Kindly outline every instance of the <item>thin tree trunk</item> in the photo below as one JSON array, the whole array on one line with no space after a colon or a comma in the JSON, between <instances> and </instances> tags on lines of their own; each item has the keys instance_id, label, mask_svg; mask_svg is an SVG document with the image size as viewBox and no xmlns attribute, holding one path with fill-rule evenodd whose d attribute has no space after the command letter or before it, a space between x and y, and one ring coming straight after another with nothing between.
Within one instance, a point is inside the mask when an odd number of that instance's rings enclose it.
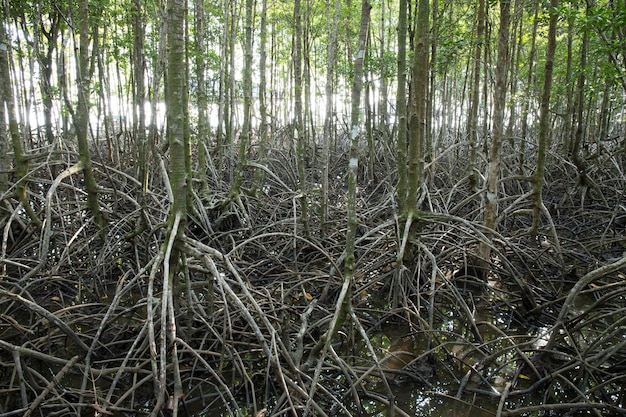
<instances>
[{"instance_id":1,"label":"thin tree trunk","mask_svg":"<svg viewBox=\"0 0 626 417\"><path fill-rule=\"evenodd\" d=\"M357 199L356 194L358 170L358 147L360 135L362 130L361 121L361 98L364 68L364 61L366 50L371 6L368 0L362 0L360 26L358 42L358 47L354 61L353 71L354 77L351 90L351 110L350 135L351 139L350 156L348 170L348 179L347 224L348 228L346 238L346 256L344 264L344 286L349 289L342 305L339 323L348 315L351 306L352 280L356 265L355 250L356 233L358 224L356 212L356 205ZM332 336L336 329L332 329L331 334Z\"/></svg>"},{"instance_id":2,"label":"thin tree trunk","mask_svg":"<svg viewBox=\"0 0 626 417\"><path fill-rule=\"evenodd\" d=\"M324 128L322 155L323 160L322 163L323 168L322 179L322 194L320 222L320 231L322 238L326 236L327 232L328 210L329 177L330 151L330 143L332 135L333 113L334 109L333 102L333 87L334 71L336 56L336 47L337 33L341 0L336 0L334 12L334 17L331 25L330 20L328 29L329 37L327 48L328 59L326 69L326 81L325 90L326 110ZM327 5L327 15L330 16L330 1Z\"/></svg>"},{"instance_id":3,"label":"thin tree trunk","mask_svg":"<svg viewBox=\"0 0 626 417\"><path fill-rule=\"evenodd\" d=\"M15 106L14 96L9 67L9 51L10 49L4 21L0 21L0 94L3 119L8 118L8 132L10 136L12 148L14 155L14 174L16 178L15 192L16 196L24 208L35 225L41 228L41 222L32 208L28 196L28 182L27 178L29 169L28 159L25 153L19 127ZM2 155L3 161L3 165L9 165L6 152ZM3 140L3 147L8 148L7 143ZM3 137L6 138L6 129Z\"/></svg>"},{"instance_id":4,"label":"thin tree trunk","mask_svg":"<svg viewBox=\"0 0 626 417\"><path fill-rule=\"evenodd\" d=\"M267 57L267 0L262 0L262 6L260 27L259 64L259 111L260 115L259 138L259 150L258 159L261 164L266 163L269 146L269 126L268 121L266 73ZM266 175L264 169L255 171L254 192L256 194L264 188Z\"/></svg>"},{"instance_id":5,"label":"thin tree trunk","mask_svg":"<svg viewBox=\"0 0 626 417\"><path fill-rule=\"evenodd\" d=\"M509 97L515 97L517 92L517 88L519 76L519 64L522 46L523 15L524 9L522 6L522 0L515 0L511 26L512 30L510 43L509 86ZM509 109L509 113L508 122L505 131L504 138L508 140L512 152L515 148L515 136L514 132L517 122L517 117L518 105L517 100L511 100L506 107ZM530 84L526 87L530 89Z\"/></svg>"},{"instance_id":6,"label":"thin tree trunk","mask_svg":"<svg viewBox=\"0 0 626 417\"><path fill-rule=\"evenodd\" d=\"M184 0L168 0L168 13L169 21L167 44L167 62L168 66L166 91L167 119L167 137L169 145L170 161L170 180L173 190L181 191L187 189L188 173L185 161L185 146L189 139L185 134L185 126L186 122L184 108L185 104L185 64L184 49L185 45L184 34ZM175 192L172 208L172 218L177 212L185 217L187 205L187 194L183 192Z\"/></svg>"},{"instance_id":7,"label":"thin tree trunk","mask_svg":"<svg viewBox=\"0 0 626 417\"><path fill-rule=\"evenodd\" d=\"M389 134L388 126L389 122L388 103L388 81L390 75L385 62L386 51L388 46L386 36L386 32L388 29L386 14L388 5L388 1L382 0L381 4L380 37L380 52L379 57L381 64L381 75L378 108L378 130L382 131L385 136Z\"/></svg>"},{"instance_id":8,"label":"thin tree trunk","mask_svg":"<svg viewBox=\"0 0 626 417\"><path fill-rule=\"evenodd\" d=\"M168 0L167 7L168 26L167 35L167 73L165 95L167 111L167 137L170 159L169 175L170 187L174 191L168 219L169 226L168 237L160 250L164 251L163 282L161 305L161 316L158 387L157 402L152 416L159 412L165 399L167 373L169 368L174 382L173 398L179 399L182 394L182 385L179 371L177 345L175 341L177 334L177 324L175 306L178 295L178 277L181 272L181 253L178 246L172 243L182 240L184 233L190 196L188 187L191 181L191 175L188 159L189 133L187 115L188 104L186 78L187 64L185 34L186 0ZM179 401L172 401L172 415L177 416ZM168 365L167 352L171 354L171 363Z\"/></svg>"},{"instance_id":9,"label":"thin tree trunk","mask_svg":"<svg viewBox=\"0 0 626 417\"><path fill-rule=\"evenodd\" d=\"M487 229L485 236L491 240L492 234L488 230L495 230L498 211L498 189L500 173L501 153L501 148L503 136L503 125L507 88L506 84L509 46L510 0L500 0L500 18L498 36L497 60L495 74L495 82L492 141L490 150L486 186L486 201L484 213L484 224ZM490 242L481 242L479 249L479 272L486 276L491 251Z\"/></svg>"},{"instance_id":10,"label":"thin tree trunk","mask_svg":"<svg viewBox=\"0 0 626 417\"><path fill-rule=\"evenodd\" d=\"M50 23L48 29L43 25L39 25L38 28L46 39L47 45L45 49L45 53L39 49L43 46L37 41L37 52L41 77L40 83L41 89L46 140L48 144L54 143L54 135L52 121L53 101L52 78L53 60L54 52L56 49L58 36L61 24L61 14L57 9L50 13L49 19Z\"/></svg>"},{"instance_id":11,"label":"thin tree trunk","mask_svg":"<svg viewBox=\"0 0 626 417\"><path fill-rule=\"evenodd\" d=\"M158 52L152 64L154 75L152 81L151 91L152 95L150 102L150 118L148 131L148 135L146 143L147 151L154 152L160 136L162 133L159 129L158 116L158 104L162 98L161 94L162 82L165 74L166 58L166 38L168 21L165 17L164 10L159 8L154 11L153 18L159 21L159 31Z\"/></svg>"},{"instance_id":12,"label":"thin tree trunk","mask_svg":"<svg viewBox=\"0 0 626 417\"><path fill-rule=\"evenodd\" d=\"M399 213L404 214L407 206L408 190L407 179L407 132L408 134L406 87L407 82L406 55L407 13L408 6L407 0L400 0L399 5L398 26L397 31L398 41L397 64L396 118L397 128L397 164L398 176L397 193L398 209Z\"/></svg>"},{"instance_id":13,"label":"thin tree trunk","mask_svg":"<svg viewBox=\"0 0 626 417\"><path fill-rule=\"evenodd\" d=\"M491 101L489 100L489 96L491 81L491 71L487 71L486 68L492 67L491 41L492 32L491 25L485 25L485 32L483 54L483 64L485 68L483 72L482 94L483 110L482 127L481 131L482 137L482 150L485 155L488 155L488 142L489 122L491 119L490 111L491 107ZM485 21L488 22L489 20L488 14L489 10L489 6L485 6Z\"/></svg>"},{"instance_id":14,"label":"thin tree trunk","mask_svg":"<svg viewBox=\"0 0 626 417\"><path fill-rule=\"evenodd\" d=\"M299 184L299 196L301 212L301 222L304 228L304 234L308 235L309 231L308 220L308 209L306 175L306 159L305 155L306 149L306 136L304 130L303 114L302 95L303 82L302 77L302 27L301 4L300 0L294 0L294 27L295 31L293 57L294 85L294 98L295 126L294 130L296 143L297 165Z\"/></svg>"},{"instance_id":15,"label":"thin tree trunk","mask_svg":"<svg viewBox=\"0 0 626 417\"><path fill-rule=\"evenodd\" d=\"M525 175L526 145L528 138L528 115L530 110L531 100L531 95L527 94L525 98L522 113L522 117L521 138L519 164L519 175ZM535 79L534 68L536 49L536 45L537 29L539 20L538 18L539 4L536 2L533 21L533 27L531 37L531 47L528 60L528 71L526 83L529 89L533 82L534 77Z\"/></svg>"},{"instance_id":16,"label":"thin tree trunk","mask_svg":"<svg viewBox=\"0 0 626 417\"><path fill-rule=\"evenodd\" d=\"M546 150L550 133L549 124L550 114L549 112L555 52L556 48L556 33L558 16L556 11L558 7L558 0L551 0L550 7L551 14L548 32L548 40L544 70L544 81L541 98L539 120L539 133L537 147L537 165L532 177L533 187L533 219L530 231L531 242L536 242L541 213L546 211L542 198L542 193L544 181ZM558 239L554 242L558 246Z\"/></svg>"},{"instance_id":17,"label":"thin tree trunk","mask_svg":"<svg viewBox=\"0 0 626 417\"><path fill-rule=\"evenodd\" d=\"M561 141L565 154L569 155L572 145L571 138L573 110L574 94L574 89L572 83L573 44L575 27L575 17L573 15L568 18L567 39L566 70L564 83L566 87L566 108L564 117L564 127L561 136Z\"/></svg>"},{"instance_id":18,"label":"thin tree trunk","mask_svg":"<svg viewBox=\"0 0 626 417\"><path fill-rule=\"evenodd\" d=\"M418 209L418 194L423 181L424 149L429 124L427 120L428 81L429 35L429 0L420 0L418 4L412 70L411 104L409 118L408 168L407 177L408 193L405 218L411 213L415 213Z\"/></svg>"},{"instance_id":19,"label":"thin tree trunk","mask_svg":"<svg viewBox=\"0 0 626 417\"><path fill-rule=\"evenodd\" d=\"M366 67L364 72L365 86L365 95L364 99L365 111L365 134L367 141L368 154L367 161L367 178L369 183L374 183L378 180L375 174L375 163L376 159L374 138L373 133L373 129L374 117L371 103L372 99L372 89L373 85L372 78L372 72L367 63L369 60L369 52L366 52L367 56L365 62ZM370 51L369 41L366 50Z\"/></svg>"},{"instance_id":20,"label":"thin tree trunk","mask_svg":"<svg viewBox=\"0 0 626 417\"><path fill-rule=\"evenodd\" d=\"M473 80L472 78L470 105L468 123L468 129L470 153L469 168L469 181L471 189L475 192L478 188L478 179L479 177L476 166L477 151L478 145L478 116L480 84L482 49L484 42L485 20L485 0L479 0L477 14L476 44L474 53Z\"/></svg>"},{"instance_id":21,"label":"thin tree trunk","mask_svg":"<svg viewBox=\"0 0 626 417\"><path fill-rule=\"evenodd\" d=\"M7 136L7 114L5 104L5 88L0 88L0 193L3 194L8 191L9 185L9 175L11 164L8 153L9 147L9 139ZM4 26L4 22L0 20L0 86L11 85L5 77L4 62L7 58L5 55L9 47L3 48L7 43ZM0 218L3 218L6 213L1 211Z\"/></svg>"},{"instance_id":22,"label":"thin tree trunk","mask_svg":"<svg viewBox=\"0 0 626 417\"><path fill-rule=\"evenodd\" d=\"M205 25L206 21L204 7L205 9L205 0L195 0L194 7L195 17L194 21L195 31L195 56L197 88L197 94L196 99L198 115L197 134L197 138L196 142L198 157L198 179L200 183L200 194L203 198L207 198L210 192L208 187L207 174L208 158L206 145L208 144L209 129L208 122L208 98L205 73L206 69L206 45L205 41L206 35L206 30Z\"/></svg>"},{"instance_id":23,"label":"thin tree trunk","mask_svg":"<svg viewBox=\"0 0 626 417\"><path fill-rule=\"evenodd\" d=\"M587 64L587 57L589 42L589 33L587 29L583 29L583 35L580 53L580 58L579 71L573 105L572 116L572 125L573 137L570 142L571 146L570 151L570 156L572 161L577 168L579 185L586 187L587 183L586 164L580 153L580 148L582 144L585 124L583 119L584 99L584 89L586 81L585 72ZM585 13L589 14L589 8L588 6Z\"/></svg>"},{"instance_id":24,"label":"thin tree trunk","mask_svg":"<svg viewBox=\"0 0 626 417\"><path fill-rule=\"evenodd\" d=\"M239 199L240 189L243 181L243 177L246 161L246 151L251 139L252 96L252 67L253 55L252 50L253 0L245 0L245 7L244 52L243 87L243 121L241 134L239 139L238 158L235 178L231 192L236 199Z\"/></svg>"},{"instance_id":25,"label":"thin tree trunk","mask_svg":"<svg viewBox=\"0 0 626 417\"><path fill-rule=\"evenodd\" d=\"M101 212L98 197L98 186L92 170L91 159L88 136L89 126L89 111L90 105L89 100L91 65L89 57L89 31L90 17L88 0L79 0L78 9L78 36L77 77L78 95L77 106L74 119L74 123L76 131L80 160L82 164L87 194L87 205L93 216L96 225L102 234L105 226L105 221ZM97 33L92 33L95 38Z\"/></svg>"},{"instance_id":26,"label":"thin tree trunk","mask_svg":"<svg viewBox=\"0 0 626 417\"><path fill-rule=\"evenodd\" d=\"M231 18L229 27L230 31L228 34L228 47L227 52L228 62L226 80L226 98L224 118L225 120L225 134L223 148L229 150L229 178L234 182L236 164L232 159L236 154L233 148L235 144L234 138L235 124L235 118L238 106L236 102L235 55L235 45L238 29L238 15L235 9L237 4L236 0L228 2L230 9L229 13Z\"/></svg>"},{"instance_id":27,"label":"thin tree trunk","mask_svg":"<svg viewBox=\"0 0 626 417\"><path fill-rule=\"evenodd\" d=\"M220 160L219 167L222 167L222 163L226 130L229 130L227 121L229 118L229 112L227 100L229 81L229 76L228 72L229 68L228 63L230 39L229 34L230 21L232 17L229 12L229 6L231 2L226 0L222 0L223 25L220 44L221 45L220 56L220 62L218 102L218 123L216 131L216 147L215 152L218 156Z\"/></svg>"},{"instance_id":28,"label":"thin tree trunk","mask_svg":"<svg viewBox=\"0 0 626 417\"><path fill-rule=\"evenodd\" d=\"M435 160L434 149L434 140L440 132L434 132L432 123L433 119L433 108L435 97L436 71L428 71L428 67L426 76L428 81L426 93L425 114L425 124L423 157L430 162ZM427 68L429 60L434 63L437 62L438 30L438 22L439 4L438 0L431 0L432 12L428 12L431 17L429 22L432 42L427 41L427 49L430 45L430 58L426 59ZM445 90L448 84L444 82L442 84ZM447 79L447 70L443 76ZM444 91L443 95L448 94Z\"/></svg>"}]
</instances>

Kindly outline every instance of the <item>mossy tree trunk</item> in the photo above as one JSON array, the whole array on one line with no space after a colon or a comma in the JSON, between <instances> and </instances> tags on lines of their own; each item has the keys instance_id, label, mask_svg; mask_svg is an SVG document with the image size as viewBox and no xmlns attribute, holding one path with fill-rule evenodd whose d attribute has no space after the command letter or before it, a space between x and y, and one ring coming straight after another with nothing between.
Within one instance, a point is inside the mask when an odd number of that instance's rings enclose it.
<instances>
[{"instance_id":1,"label":"mossy tree trunk","mask_svg":"<svg viewBox=\"0 0 626 417\"><path fill-rule=\"evenodd\" d=\"M416 30L414 40L414 52L411 67L412 76L409 115L408 148L407 195L404 219L415 213L418 209L418 194L423 183L424 149L427 133L427 128L430 124L427 120L427 110L429 71L429 26L430 16L429 0L420 0L417 6Z\"/></svg>"},{"instance_id":2,"label":"mossy tree trunk","mask_svg":"<svg viewBox=\"0 0 626 417\"><path fill-rule=\"evenodd\" d=\"M191 179L188 150L189 144L187 84L187 70L185 34L186 0L168 0L167 7L168 28L167 33L167 72L165 93L167 136L170 157L169 176L170 187L173 192L168 221L169 227L166 240L161 247L163 259L163 279L161 303L161 314L159 339L160 345L159 355L160 367L157 382L158 393L155 411L158 412L164 404L168 373L171 372L174 384L173 398L179 399L182 394L176 339L178 332L177 328L178 300L179 295L178 284L180 277L185 275L183 270L184 261L181 250L190 199L189 186ZM172 414L176 417L178 410L178 401L172 401ZM166 360L169 351L171 361Z\"/></svg>"},{"instance_id":3,"label":"mossy tree trunk","mask_svg":"<svg viewBox=\"0 0 626 417\"><path fill-rule=\"evenodd\" d=\"M400 242L396 261L398 266L396 270L397 274L401 275L404 269L402 265L414 263L416 245L413 244L415 237L420 233L418 229L420 225L416 218L419 217L418 194L423 193L425 143L427 139L430 123L428 119L429 49L430 4L428 0L421 0L417 3L415 27L413 42L414 49L411 64L411 79L408 112L408 125L406 133L407 141L407 151L405 162L399 160L398 164L403 164L406 168L406 191L404 197L399 197L401 210L399 230ZM405 148L400 136L398 140L399 152L399 159ZM397 300L395 294L392 298L392 305L395 306ZM400 118L398 123L403 124ZM405 128L401 125L399 129Z\"/></svg>"},{"instance_id":4,"label":"mossy tree trunk","mask_svg":"<svg viewBox=\"0 0 626 417\"><path fill-rule=\"evenodd\" d=\"M88 0L79 0L77 14L78 19L77 24L78 31L77 82L77 103L74 118L80 161L82 165L87 195L87 205L93 216L96 225L102 235L106 223L101 211L98 199L98 186L93 172L88 134L89 130L89 116L90 102L89 98L91 74L94 66L90 62L90 13ZM97 36L94 30L93 37Z\"/></svg>"},{"instance_id":5,"label":"mossy tree trunk","mask_svg":"<svg viewBox=\"0 0 626 417\"><path fill-rule=\"evenodd\" d=\"M8 122L8 133L11 140L11 144L14 155L14 172L17 182L15 186L15 194L22 205L35 225L41 226L41 222L32 208L29 201L28 192L28 183L27 179L29 168L28 158L25 152L20 131L15 105L15 101L11 79L9 65L9 54L10 46L9 41L5 27L5 16L0 16L1 19L0 24L0 82L1 96L0 105L3 107L2 112L5 116ZM9 165L8 159L2 165ZM6 152L2 154L2 158L6 158ZM7 147L5 142L3 146ZM2 136L6 137L6 133Z\"/></svg>"},{"instance_id":6,"label":"mossy tree trunk","mask_svg":"<svg viewBox=\"0 0 626 417\"><path fill-rule=\"evenodd\" d=\"M351 91L351 140L350 155L347 178L348 193L347 210L347 227L343 281L342 289L338 298L335 314L327 332L320 340L312 350L310 356L314 358L322 348L328 345L352 311L352 297L353 285L352 281L356 265L355 252L356 233L358 224L356 209L357 196L356 198L358 166L358 147L361 128L361 97L365 51L366 48L371 6L368 0L362 0L358 47L353 66L353 79Z\"/></svg>"}]
</instances>

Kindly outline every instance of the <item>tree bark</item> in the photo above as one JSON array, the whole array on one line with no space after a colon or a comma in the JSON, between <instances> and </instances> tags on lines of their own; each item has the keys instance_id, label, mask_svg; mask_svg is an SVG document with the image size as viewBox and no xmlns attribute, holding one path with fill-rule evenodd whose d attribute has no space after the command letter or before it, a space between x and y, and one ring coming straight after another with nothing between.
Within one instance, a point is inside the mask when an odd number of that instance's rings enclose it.
<instances>
[{"instance_id":1,"label":"tree bark","mask_svg":"<svg viewBox=\"0 0 626 417\"><path fill-rule=\"evenodd\" d=\"M172 190L176 190L170 214L172 219L176 213L181 213L183 219L186 215L188 193L180 191L186 190L189 177L185 161L185 147L189 139L185 135L185 124L186 124L184 107L186 103L184 98L186 86L185 79L185 58L184 53L185 49L184 30L184 12L185 4L184 0L168 0L168 14L169 22L167 42L167 65L168 63L166 94L167 118L167 137L169 145L170 159L170 181Z\"/></svg>"},{"instance_id":2,"label":"tree bark","mask_svg":"<svg viewBox=\"0 0 626 417\"><path fill-rule=\"evenodd\" d=\"M239 198L240 189L243 181L243 177L246 161L246 150L250 143L251 135L252 99L252 65L253 57L252 46L253 4L254 0L246 0L245 5L244 51L243 88L243 120L240 138L239 137L238 160L238 165L236 169L235 180L233 184L232 191L235 198Z\"/></svg>"},{"instance_id":3,"label":"tree bark","mask_svg":"<svg viewBox=\"0 0 626 417\"><path fill-rule=\"evenodd\" d=\"M483 223L487 229L485 236L491 240L493 234L488 231L496 229L496 223L498 212L498 187L500 174L501 150L503 135L503 125L507 88L506 84L509 46L510 0L500 0L500 16L498 36L498 53L495 72L495 83L492 140L489 157L486 188L486 199ZM482 241L479 248L479 270L480 274L486 274L488 267L491 250L490 243Z\"/></svg>"},{"instance_id":4,"label":"tree bark","mask_svg":"<svg viewBox=\"0 0 626 417\"><path fill-rule=\"evenodd\" d=\"M16 178L15 193L22 206L27 212L33 223L40 227L41 222L32 208L29 202L28 191L28 178L29 165L27 157L25 153L16 112L13 89L13 84L11 81L9 65L9 53L10 47L9 42L5 28L5 22L0 20L0 105L2 108L3 119L6 117L8 124L8 131L11 141L11 145L14 155L14 174ZM2 154L3 164L9 166L10 162L6 159L6 152ZM7 144L3 140L3 147L8 148ZM3 136L5 137L0 139L6 139L6 130ZM4 130L4 120L2 121Z\"/></svg>"},{"instance_id":5,"label":"tree bark","mask_svg":"<svg viewBox=\"0 0 626 417\"><path fill-rule=\"evenodd\" d=\"M309 234L308 217L308 206L306 176L306 160L305 156L306 148L306 137L304 131L303 112L302 95L303 91L302 68L302 43L303 35L302 31L301 0L294 0L294 27L295 33L293 55L294 87L294 107L295 117L294 130L296 145L297 165L299 184L299 196L301 213L300 220L303 226L305 235Z\"/></svg>"},{"instance_id":6,"label":"tree bark","mask_svg":"<svg viewBox=\"0 0 626 417\"><path fill-rule=\"evenodd\" d=\"M415 213L418 209L418 195L423 181L424 149L429 124L427 118L428 82L429 66L428 62L429 54L429 0L420 0L418 4L412 68L411 101L409 119L408 169L407 177L408 192L405 219L411 213Z\"/></svg>"},{"instance_id":7,"label":"tree bark","mask_svg":"<svg viewBox=\"0 0 626 417\"><path fill-rule=\"evenodd\" d=\"M260 120L259 133L259 162L262 164L266 162L269 148L269 127L268 118L267 95L266 67L267 63L267 0L262 0L262 4L260 28L259 39L260 37L259 52L259 107ZM255 172L254 190L256 194L265 186L265 171L261 170Z\"/></svg>"},{"instance_id":8,"label":"tree bark","mask_svg":"<svg viewBox=\"0 0 626 417\"><path fill-rule=\"evenodd\" d=\"M323 169L322 178L322 197L320 213L320 232L322 237L326 236L327 232L328 210L329 175L330 153L330 146L333 129L332 128L334 108L333 103L333 88L334 70L336 58L336 48L339 13L341 4L341 0L336 0L334 12L334 17L331 25L330 20L328 31L329 41L327 45L327 49L328 59L326 67L326 75L325 96L326 110L324 128L322 158ZM327 6L327 12L330 17L330 1Z\"/></svg>"},{"instance_id":9,"label":"tree bark","mask_svg":"<svg viewBox=\"0 0 626 417\"><path fill-rule=\"evenodd\" d=\"M398 209L399 213L404 214L406 209L408 193L407 190L407 136L408 132L407 113L406 85L407 81L406 66L406 45L407 23L407 0L399 0L399 6L398 25L397 32L398 40L397 63L396 120L397 126L397 164L398 176L397 193Z\"/></svg>"},{"instance_id":10,"label":"tree bark","mask_svg":"<svg viewBox=\"0 0 626 417\"><path fill-rule=\"evenodd\" d=\"M203 198L207 198L210 192L208 185L207 174L208 156L206 146L208 142L209 131L208 120L208 98L205 73L206 69L206 45L205 40L206 36L205 0L195 0L194 5L195 19L194 17L195 35L195 55L197 90L196 100L198 113L197 136L196 142L198 157L198 179L200 182L200 193Z\"/></svg>"},{"instance_id":11,"label":"tree bark","mask_svg":"<svg viewBox=\"0 0 626 417\"><path fill-rule=\"evenodd\" d=\"M526 158L526 146L528 127L528 116L530 109L531 97L528 93L524 99L524 103L522 113L521 141L520 148L519 171L520 175L524 175L524 169ZM527 87L529 88L533 83L533 79L535 76L534 66L536 51L536 45L537 29L539 20L538 17L539 5L538 2L535 6L533 24L533 28L531 36L531 47L528 62Z\"/></svg>"},{"instance_id":12,"label":"tree bark","mask_svg":"<svg viewBox=\"0 0 626 417\"><path fill-rule=\"evenodd\" d=\"M364 62L367 44L367 39L370 17L371 6L368 0L362 0L358 46L353 66L353 72L354 76L351 91L351 113L350 134L351 142L347 184L348 188L347 214L346 255L344 266L344 286L348 290L342 304L337 328L330 331L332 336L350 312L352 295L352 280L356 266L355 251L356 234L358 223L356 208L357 199L356 194L358 170L358 145L362 128L361 123L361 96L363 80Z\"/></svg>"},{"instance_id":13,"label":"tree bark","mask_svg":"<svg viewBox=\"0 0 626 417\"><path fill-rule=\"evenodd\" d=\"M556 48L556 32L558 16L557 14L558 0L551 0L550 7L551 14L548 32L548 42L547 46L544 70L544 81L541 99L539 121L539 132L537 148L537 165L532 177L533 187L533 219L530 234L532 242L536 242L538 228L543 206L542 193L544 181L546 150L550 134L549 123L550 116L549 112L555 52Z\"/></svg>"},{"instance_id":14,"label":"tree bark","mask_svg":"<svg viewBox=\"0 0 626 417\"><path fill-rule=\"evenodd\" d=\"M570 156L572 161L577 168L579 185L584 187L588 184L586 163L580 154L580 149L583 141L583 137L585 122L583 119L584 99L584 89L586 82L586 78L587 56L589 44L589 31L583 27L582 43L580 49L579 71L574 98L572 113L571 131L573 135L570 141ZM586 7L586 14L589 15L589 7Z\"/></svg>"},{"instance_id":15,"label":"tree bark","mask_svg":"<svg viewBox=\"0 0 626 417\"><path fill-rule=\"evenodd\" d=\"M478 190L478 174L476 171L476 163L478 143L478 116L480 84L482 49L484 42L485 20L485 0L479 0L477 7L477 18L476 41L474 53L471 90L470 105L468 121L468 130L470 152L469 167L469 183L473 191Z\"/></svg>"},{"instance_id":16,"label":"tree bark","mask_svg":"<svg viewBox=\"0 0 626 417\"><path fill-rule=\"evenodd\" d=\"M89 112L90 106L89 99L91 72L91 67L89 55L89 27L90 21L89 4L88 0L79 0L78 7L78 41L77 74L78 97L76 110L74 120L76 131L80 160L83 166L83 171L87 196L87 205L93 216L96 225L102 235L106 223L100 209L98 198L98 186L92 168L91 157L88 138L89 122ZM97 37L97 32L92 35Z\"/></svg>"},{"instance_id":17,"label":"tree bark","mask_svg":"<svg viewBox=\"0 0 626 417\"><path fill-rule=\"evenodd\" d=\"M40 49L43 47L36 36L36 46L41 78L40 83L44 116L45 134L48 145L54 143L54 137L52 121L53 99L54 93L52 87L53 56L57 46L57 42L62 20L61 10L55 9L50 12L49 16L50 24L47 30L42 23L38 29L46 39L46 44L45 52Z\"/></svg>"}]
</instances>

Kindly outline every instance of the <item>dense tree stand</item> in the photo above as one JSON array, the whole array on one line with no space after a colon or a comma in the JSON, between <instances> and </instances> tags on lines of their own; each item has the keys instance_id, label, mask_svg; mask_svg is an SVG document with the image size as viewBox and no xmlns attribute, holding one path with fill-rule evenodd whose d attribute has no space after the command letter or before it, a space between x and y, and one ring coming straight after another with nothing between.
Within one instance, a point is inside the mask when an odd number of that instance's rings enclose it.
<instances>
[{"instance_id":1,"label":"dense tree stand","mask_svg":"<svg viewBox=\"0 0 626 417\"><path fill-rule=\"evenodd\" d=\"M347 416L481 417L565 415L626 416L626 40L626 3L606 0L579 2L504 0L485 2L398 1L108 0L0 1L0 416L92 417Z\"/></svg>"},{"instance_id":2,"label":"dense tree stand","mask_svg":"<svg viewBox=\"0 0 626 417\"><path fill-rule=\"evenodd\" d=\"M626 179L598 168L594 178L603 194L581 208L573 167L548 154L544 198L561 240L560 254L550 242L551 226L543 220L538 230L544 244L538 248L526 233L532 224L532 201L520 197L524 179L508 181L503 189L499 233L491 230L489 239L471 200L469 184L457 181L468 167L444 156L432 174L440 192L427 201L433 210L420 216L421 228L414 265L403 264L404 274L395 274L397 245L391 174L378 185L358 189L356 253L350 316L333 341L311 357L312 351L331 324L342 285L346 227L346 187L339 183L329 190L329 226L323 240L305 232L298 219L299 201L295 160L277 153L267 163L265 193L259 197L242 196L246 213L226 210L231 186L218 176L208 175L213 204L195 200L183 236L175 246L168 245L166 180L155 163L144 206L134 199L142 185L127 172L92 161L100 188L100 204L108 220L104 245L97 225L87 209L79 173L66 172L58 182L51 174L79 161L76 153L33 156L32 183L50 190L47 206L33 206L55 233L28 226L28 214L18 210L18 199L6 196L3 205L14 212L3 222L2 276L0 282L0 416L34 415L167 415L177 408L178 415L201 415L203 410L230 415L270 414L353 415L392 407L397 415L409 414L407 391L449 396L473 407L487 407L479 399L494 398L500 415L519 415L537 410L585 410L595 415L622 415L626 347L623 338L623 300L626 295L624 250L626 215L622 204ZM175 250L182 254L175 279L178 295L176 302L165 304L166 258ZM470 256L481 243L491 244L492 257L487 281L480 280ZM337 153L331 159L343 162L330 169L331 178L345 174L347 154ZM533 292L538 307L531 311L522 303L521 285ZM242 190L253 186L257 164L244 171ZM621 155L605 155L600 166L625 166ZM391 310L389 294L401 295ZM518 164L504 162L505 169L516 170ZM176 333L162 337L174 322ZM383 171L387 159L381 155L379 170ZM161 381L163 398L156 398ZM149 229L135 233L144 222ZM315 366L322 371L313 379Z\"/></svg>"}]
</instances>

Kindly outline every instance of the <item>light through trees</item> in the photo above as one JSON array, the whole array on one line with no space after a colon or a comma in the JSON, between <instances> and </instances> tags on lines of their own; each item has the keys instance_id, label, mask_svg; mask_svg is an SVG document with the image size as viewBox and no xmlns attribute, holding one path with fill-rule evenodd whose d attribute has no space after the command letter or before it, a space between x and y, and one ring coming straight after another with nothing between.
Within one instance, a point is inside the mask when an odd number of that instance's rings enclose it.
<instances>
[{"instance_id":1,"label":"light through trees","mask_svg":"<svg viewBox=\"0 0 626 417\"><path fill-rule=\"evenodd\" d=\"M28 1L4 0L0 9L0 361L0 415L148 414L153 415L410 415L447 416L456 404L472 415L560 413L620 414L625 406L622 375L626 359L621 314L626 293L624 246L626 232L624 2L601 0L585 3L502 0L492 2L390 1L114 0Z\"/></svg>"}]
</instances>

